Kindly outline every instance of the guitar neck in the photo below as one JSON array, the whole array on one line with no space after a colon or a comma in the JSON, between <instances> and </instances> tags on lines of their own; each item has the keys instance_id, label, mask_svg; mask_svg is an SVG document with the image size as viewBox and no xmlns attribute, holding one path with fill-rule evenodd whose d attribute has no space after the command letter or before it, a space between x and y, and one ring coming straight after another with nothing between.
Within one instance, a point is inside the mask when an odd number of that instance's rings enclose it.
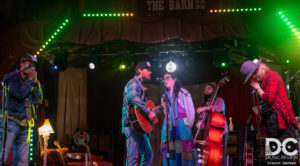
<instances>
[{"instance_id":1,"label":"guitar neck","mask_svg":"<svg viewBox=\"0 0 300 166\"><path fill-rule=\"evenodd\" d=\"M84 143L86 144L84 144L87 150L88 154L89 165L92 166L93 166L93 162L91 156L90 148L89 148L88 144Z\"/></svg>"},{"instance_id":2,"label":"guitar neck","mask_svg":"<svg viewBox=\"0 0 300 166\"><path fill-rule=\"evenodd\" d=\"M54 143L55 147L56 145L59 150L59 152L63 165L63 166L67 166L66 165L63 154L60 144L59 145L58 141L55 141Z\"/></svg>"},{"instance_id":3,"label":"guitar neck","mask_svg":"<svg viewBox=\"0 0 300 166\"><path fill-rule=\"evenodd\" d=\"M155 113L156 113L162 109L163 109L165 108L161 105L157 106L153 109L154 114Z\"/></svg>"}]
</instances>

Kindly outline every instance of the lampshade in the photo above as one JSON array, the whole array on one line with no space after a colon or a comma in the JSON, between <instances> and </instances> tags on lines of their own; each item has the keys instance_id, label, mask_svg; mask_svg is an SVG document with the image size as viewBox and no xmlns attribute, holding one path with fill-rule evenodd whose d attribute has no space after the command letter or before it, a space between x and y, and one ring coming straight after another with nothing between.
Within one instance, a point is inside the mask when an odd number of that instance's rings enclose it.
<instances>
[{"instance_id":1,"label":"lampshade","mask_svg":"<svg viewBox=\"0 0 300 166\"><path fill-rule=\"evenodd\" d=\"M44 122L43 126L42 126L38 129L39 131L39 135L49 135L53 133L54 133L54 132L50 123L49 119L46 119Z\"/></svg>"}]
</instances>

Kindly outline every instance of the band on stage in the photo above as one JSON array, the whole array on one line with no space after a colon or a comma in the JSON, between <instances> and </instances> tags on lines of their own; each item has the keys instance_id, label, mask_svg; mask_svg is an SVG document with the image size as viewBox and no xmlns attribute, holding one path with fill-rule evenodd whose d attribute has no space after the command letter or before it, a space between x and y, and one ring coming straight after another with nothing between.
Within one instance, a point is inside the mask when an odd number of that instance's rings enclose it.
<instances>
[{"instance_id":1,"label":"band on stage","mask_svg":"<svg viewBox=\"0 0 300 166\"><path fill-rule=\"evenodd\" d=\"M226 81L229 81L228 78L223 78L216 84L206 84L204 90L204 101L200 107L195 110L190 92L182 86L179 79L176 74L168 72L162 74L163 77L157 79L161 84L164 89L160 105L155 107L149 107L148 103L150 100L146 92L143 83L150 81L152 70L151 65L149 61L143 61L136 64L135 75L125 86L123 96L122 119L122 131L126 136L126 149L127 147L126 162L126 166L135 166L139 164L138 157L141 154L141 165L150 166L154 156L149 139L152 127L157 121L156 115L161 112L164 113L163 125L161 129L161 145L160 149L164 166L173 166L182 165L186 166L203 165L230 165L229 159L226 155L226 150L229 137L229 130L225 113L225 107L226 101L222 98L218 96L218 91ZM291 105L289 101L284 83L280 75L271 69L260 60L251 61L249 60L243 63L240 70L241 74L245 76L244 83L253 88L252 97L253 95L253 111L249 112L249 117L247 123L244 147L244 157L238 161L238 165L263 165L274 160L267 158L269 149L265 149L266 155L258 161L253 160L257 155L254 151L256 145L253 140L261 140L265 137L269 144L272 138L281 142L290 139L296 140L298 137L296 120ZM278 162L295 163L299 163L295 159L287 158ZM192 128L195 124L197 131L193 136ZM299 147L296 143L292 147L292 151ZM282 151L278 154L270 153L275 155L286 155ZM253 135L255 125L257 133ZM197 122L194 121L197 115ZM251 117L254 112L255 117Z\"/></svg>"},{"instance_id":2,"label":"band on stage","mask_svg":"<svg viewBox=\"0 0 300 166\"><path fill-rule=\"evenodd\" d=\"M138 165L139 155L141 155L141 165L146 166L151 166L154 155L149 138L154 124L158 122L157 114L162 113L164 114L163 124L161 130L161 143L160 148L163 166L171 166L220 165L225 166L229 163L226 151L229 138L229 130L225 112L226 101L217 94L222 85L229 81L228 77L224 77L216 84L206 84L203 93L204 98L201 106L195 110L191 94L188 90L183 87L176 73L164 72L161 78L157 79L160 83L164 90L162 95L160 104L156 107L146 93L146 89L143 83L150 81L152 72L152 67L149 61L142 61L136 65L134 77L128 81L124 88L123 96L122 117L122 132L126 137L126 166L134 166ZM28 154L29 150L28 139L29 129L33 127L36 114L34 106L42 100L42 92L40 83L37 79L37 74L35 67L37 62L36 58L26 53L20 60L19 66L16 71L6 74L1 84L2 104L0 149L0 161L3 166L6 161L10 150L13 145L15 151L13 165L28 165ZM269 142L276 140L281 143L289 139L298 139L297 124L287 93L284 83L280 75L271 69L260 60L254 61L247 60L242 65L240 71L245 77L244 83L253 88L253 105L256 121L257 135L261 137L264 133ZM241 165L253 165L253 153L254 143L247 139L253 129L248 130L248 126L252 126L250 117L247 123L246 132L244 158ZM281 151L277 154L269 153L275 155L286 155L286 151ZM287 158L283 160L290 163L296 160ZM267 152L263 163L268 162ZM192 129L194 125L197 130L195 135ZM293 145L291 152L299 146ZM249 116L253 115L250 111Z\"/></svg>"}]
</instances>

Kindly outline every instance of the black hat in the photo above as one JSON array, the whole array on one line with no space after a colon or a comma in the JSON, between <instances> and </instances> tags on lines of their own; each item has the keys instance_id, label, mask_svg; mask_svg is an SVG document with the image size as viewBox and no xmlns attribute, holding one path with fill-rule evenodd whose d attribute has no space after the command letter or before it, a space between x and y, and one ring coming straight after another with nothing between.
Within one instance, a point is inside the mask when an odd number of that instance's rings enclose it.
<instances>
[{"instance_id":1,"label":"black hat","mask_svg":"<svg viewBox=\"0 0 300 166\"><path fill-rule=\"evenodd\" d=\"M136 66L135 70L137 71L139 69L145 69L145 68L149 70L151 70L151 65L149 61L141 61L143 62L139 62Z\"/></svg>"}]
</instances>

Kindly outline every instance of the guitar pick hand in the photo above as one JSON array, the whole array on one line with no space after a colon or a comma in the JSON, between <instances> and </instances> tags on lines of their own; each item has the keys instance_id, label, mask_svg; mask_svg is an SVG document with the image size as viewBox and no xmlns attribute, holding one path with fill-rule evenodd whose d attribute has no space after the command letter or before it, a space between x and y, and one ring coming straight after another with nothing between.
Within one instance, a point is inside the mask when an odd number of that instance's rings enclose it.
<instances>
[{"instance_id":1,"label":"guitar pick hand","mask_svg":"<svg viewBox=\"0 0 300 166\"><path fill-rule=\"evenodd\" d=\"M150 120L154 123L157 123L158 121L156 114L152 111L151 111L148 116Z\"/></svg>"}]
</instances>

